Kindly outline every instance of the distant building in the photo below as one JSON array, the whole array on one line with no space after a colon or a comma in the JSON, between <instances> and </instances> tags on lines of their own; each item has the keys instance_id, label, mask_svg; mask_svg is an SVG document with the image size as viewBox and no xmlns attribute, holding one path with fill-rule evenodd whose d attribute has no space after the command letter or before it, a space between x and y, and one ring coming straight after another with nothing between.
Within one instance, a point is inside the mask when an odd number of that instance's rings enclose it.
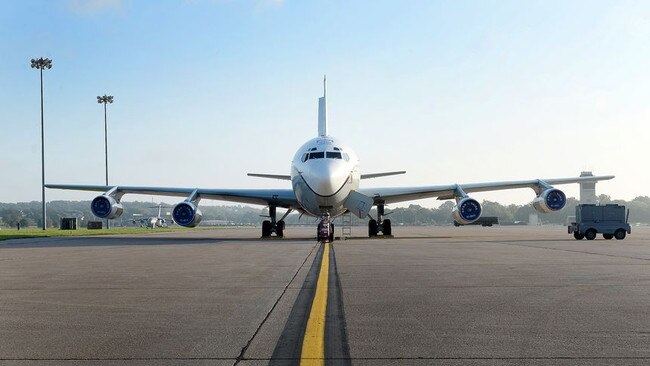
<instances>
[{"instance_id":1,"label":"distant building","mask_svg":"<svg viewBox=\"0 0 650 366\"><path fill-rule=\"evenodd\" d=\"M597 204L596 183L580 183L580 204ZM593 173L590 171L584 171L580 173L580 177L593 176Z\"/></svg>"}]
</instances>

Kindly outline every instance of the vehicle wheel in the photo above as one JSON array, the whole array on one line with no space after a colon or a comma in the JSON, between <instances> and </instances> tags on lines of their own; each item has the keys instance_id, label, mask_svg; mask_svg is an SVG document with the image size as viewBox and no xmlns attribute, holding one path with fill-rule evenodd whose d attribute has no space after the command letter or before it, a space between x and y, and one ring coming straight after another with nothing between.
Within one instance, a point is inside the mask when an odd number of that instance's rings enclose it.
<instances>
[{"instance_id":1,"label":"vehicle wheel","mask_svg":"<svg viewBox=\"0 0 650 366\"><path fill-rule=\"evenodd\" d=\"M328 238L330 243L334 241L335 234L334 233L334 224L330 224L330 233L329 238Z\"/></svg>"},{"instance_id":2,"label":"vehicle wheel","mask_svg":"<svg viewBox=\"0 0 650 366\"><path fill-rule=\"evenodd\" d=\"M285 226L285 222L283 221L278 221L276 224L276 233L277 237L283 237L283 233Z\"/></svg>"},{"instance_id":3,"label":"vehicle wheel","mask_svg":"<svg viewBox=\"0 0 650 366\"><path fill-rule=\"evenodd\" d=\"M270 237L271 233L271 228L272 226L270 221L266 220L265 219L262 223L262 237Z\"/></svg>"},{"instance_id":4,"label":"vehicle wheel","mask_svg":"<svg viewBox=\"0 0 650 366\"><path fill-rule=\"evenodd\" d=\"M626 236L626 231L623 229L617 229L614 235L617 240L623 240Z\"/></svg>"},{"instance_id":5,"label":"vehicle wheel","mask_svg":"<svg viewBox=\"0 0 650 366\"><path fill-rule=\"evenodd\" d=\"M383 221L383 235L392 235L392 229L391 220L387 219Z\"/></svg>"},{"instance_id":6,"label":"vehicle wheel","mask_svg":"<svg viewBox=\"0 0 650 366\"><path fill-rule=\"evenodd\" d=\"M607 240L611 240L614 236L613 234L603 234L603 238Z\"/></svg>"},{"instance_id":7,"label":"vehicle wheel","mask_svg":"<svg viewBox=\"0 0 650 366\"><path fill-rule=\"evenodd\" d=\"M584 238L584 234L582 234L578 232L574 232L573 235L576 240L582 240Z\"/></svg>"},{"instance_id":8,"label":"vehicle wheel","mask_svg":"<svg viewBox=\"0 0 650 366\"><path fill-rule=\"evenodd\" d=\"M284 221L278 221L275 225L275 236L276 234L278 238L280 238L284 237Z\"/></svg>"},{"instance_id":9,"label":"vehicle wheel","mask_svg":"<svg viewBox=\"0 0 650 366\"><path fill-rule=\"evenodd\" d=\"M378 230L378 225L376 220L372 219L368 221L368 233L369 237L377 236Z\"/></svg>"},{"instance_id":10,"label":"vehicle wheel","mask_svg":"<svg viewBox=\"0 0 650 366\"><path fill-rule=\"evenodd\" d=\"M593 240L596 238L596 234L597 234L596 230L592 229L588 229L584 234L586 239L589 240Z\"/></svg>"}]
</instances>

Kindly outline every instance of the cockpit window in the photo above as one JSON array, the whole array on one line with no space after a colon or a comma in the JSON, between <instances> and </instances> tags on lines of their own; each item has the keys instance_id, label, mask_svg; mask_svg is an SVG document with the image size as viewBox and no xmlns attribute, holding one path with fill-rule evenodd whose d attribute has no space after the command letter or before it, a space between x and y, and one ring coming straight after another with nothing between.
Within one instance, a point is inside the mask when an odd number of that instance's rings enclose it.
<instances>
[{"instance_id":1,"label":"cockpit window","mask_svg":"<svg viewBox=\"0 0 650 366\"><path fill-rule=\"evenodd\" d=\"M312 148L308 150L310 151L314 151L318 149L315 147Z\"/></svg>"},{"instance_id":2,"label":"cockpit window","mask_svg":"<svg viewBox=\"0 0 650 366\"><path fill-rule=\"evenodd\" d=\"M325 158L332 159L346 159L344 160L349 161L348 155L339 151L329 151L327 152L312 152L303 154L301 160L304 162L308 160L315 159L321 159Z\"/></svg>"},{"instance_id":3,"label":"cockpit window","mask_svg":"<svg viewBox=\"0 0 650 366\"><path fill-rule=\"evenodd\" d=\"M337 147L333 147L333 150L338 151L342 150L341 149Z\"/></svg>"}]
</instances>

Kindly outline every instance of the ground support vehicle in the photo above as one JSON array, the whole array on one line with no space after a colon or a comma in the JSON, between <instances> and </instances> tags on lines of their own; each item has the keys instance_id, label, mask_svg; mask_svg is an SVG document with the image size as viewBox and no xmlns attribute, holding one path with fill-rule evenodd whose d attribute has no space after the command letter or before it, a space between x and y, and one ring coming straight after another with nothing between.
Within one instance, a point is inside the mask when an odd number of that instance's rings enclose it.
<instances>
[{"instance_id":1,"label":"ground support vehicle","mask_svg":"<svg viewBox=\"0 0 650 366\"><path fill-rule=\"evenodd\" d=\"M573 235L576 240L581 240L585 238L588 240L594 240L599 232L601 233L604 239L609 240L613 238L620 240L624 239L627 234L631 234L631 227L628 222L629 214L629 210L626 211L625 206L614 204L601 205L587 204L576 205L575 221L568 226L568 233Z\"/></svg>"}]
</instances>

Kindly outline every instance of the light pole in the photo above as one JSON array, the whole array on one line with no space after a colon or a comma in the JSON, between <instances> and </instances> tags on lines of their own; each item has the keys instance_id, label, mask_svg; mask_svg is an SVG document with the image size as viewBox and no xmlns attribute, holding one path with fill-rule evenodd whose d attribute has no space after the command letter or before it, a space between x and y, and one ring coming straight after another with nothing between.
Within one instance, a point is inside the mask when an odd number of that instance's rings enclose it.
<instances>
[{"instance_id":1,"label":"light pole","mask_svg":"<svg viewBox=\"0 0 650 366\"><path fill-rule=\"evenodd\" d=\"M113 96L107 95L106 94L102 96L97 96L97 102L104 105L104 111L105 143L105 183L107 187L109 183L108 162L107 136L107 104L113 103ZM106 221L107 230L110 228L110 224L108 218Z\"/></svg>"},{"instance_id":2,"label":"light pole","mask_svg":"<svg viewBox=\"0 0 650 366\"><path fill-rule=\"evenodd\" d=\"M43 230L46 230L46 213L45 190L45 169L44 146L44 122L43 99L43 69L52 69L52 60L47 58L39 58L37 59L31 59L31 68L35 68L39 69L40 73L40 98L41 120L41 139L42 185L42 210Z\"/></svg>"}]
</instances>

